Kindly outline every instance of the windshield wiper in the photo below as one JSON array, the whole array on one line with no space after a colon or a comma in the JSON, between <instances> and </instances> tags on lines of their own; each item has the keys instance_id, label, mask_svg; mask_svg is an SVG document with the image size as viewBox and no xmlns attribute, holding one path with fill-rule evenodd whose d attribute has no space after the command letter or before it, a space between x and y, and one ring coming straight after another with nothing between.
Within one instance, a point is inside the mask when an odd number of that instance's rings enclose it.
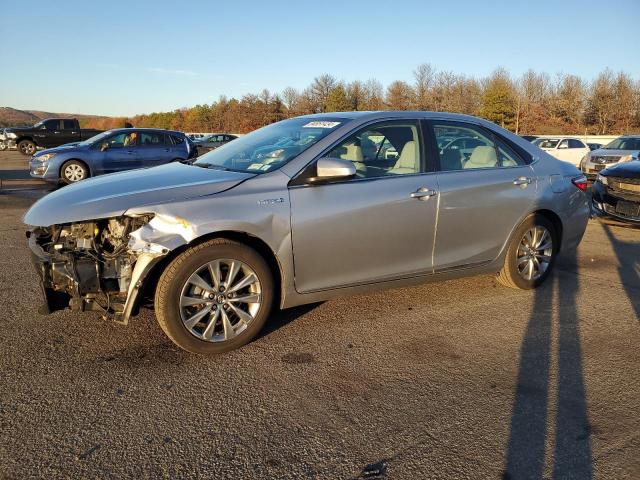
<instances>
[{"instance_id":1,"label":"windshield wiper","mask_svg":"<svg viewBox=\"0 0 640 480\"><path fill-rule=\"evenodd\" d=\"M244 173L248 173L245 170L235 169L219 165L206 163L197 164L199 163L195 163L192 165L202 166L200 167L227 171Z\"/></svg>"}]
</instances>

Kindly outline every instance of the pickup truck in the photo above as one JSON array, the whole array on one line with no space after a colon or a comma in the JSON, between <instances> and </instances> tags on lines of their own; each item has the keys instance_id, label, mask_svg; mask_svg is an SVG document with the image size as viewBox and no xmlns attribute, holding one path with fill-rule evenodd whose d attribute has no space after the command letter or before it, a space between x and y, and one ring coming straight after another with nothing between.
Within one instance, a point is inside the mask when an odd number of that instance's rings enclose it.
<instances>
[{"instance_id":1,"label":"pickup truck","mask_svg":"<svg viewBox=\"0 0 640 480\"><path fill-rule=\"evenodd\" d=\"M20 127L6 128L4 134L7 147L10 148L16 147L22 154L31 156L36 152L37 148L50 148L59 146L64 144L78 142L85 140L101 132L100 130L90 129L80 129L78 120L71 118L52 118L43 120L30 127Z\"/></svg>"}]
</instances>

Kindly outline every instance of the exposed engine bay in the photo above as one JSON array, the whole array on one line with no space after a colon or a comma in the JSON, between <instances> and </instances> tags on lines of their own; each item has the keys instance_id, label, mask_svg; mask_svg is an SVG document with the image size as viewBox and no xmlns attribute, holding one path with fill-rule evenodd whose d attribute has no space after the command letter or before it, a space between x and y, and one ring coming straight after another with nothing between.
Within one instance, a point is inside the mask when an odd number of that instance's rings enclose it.
<instances>
[{"instance_id":1,"label":"exposed engine bay","mask_svg":"<svg viewBox=\"0 0 640 480\"><path fill-rule=\"evenodd\" d=\"M27 233L36 268L40 276L45 300L41 313L46 313L65 308L70 308L75 311L98 311L118 321L126 322L133 306L127 304L127 300L132 301L131 295L136 286L131 284L135 280L134 270L142 252L132 250L129 246L131 233L148 224L153 215L135 217L126 216L86 222L38 227ZM155 256L159 255L167 252L157 252ZM147 267L153 262L146 262Z\"/></svg>"}]
</instances>

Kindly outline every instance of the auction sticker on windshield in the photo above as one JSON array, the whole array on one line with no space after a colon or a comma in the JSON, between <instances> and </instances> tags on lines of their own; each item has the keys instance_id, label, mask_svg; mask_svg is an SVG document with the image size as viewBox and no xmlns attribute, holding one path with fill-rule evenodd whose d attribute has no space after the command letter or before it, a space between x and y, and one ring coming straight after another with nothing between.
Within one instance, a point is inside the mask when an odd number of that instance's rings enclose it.
<instances>
[{"instance_id":1,"label":"auction sticker on windshield","mask_svg":"<svg viewBox=\"0 0 640 480\"><path fill-rule=\"evenodd\" d=\"M303 125L303 128L323 128L330 129L340 124L340 122L324 121L314 121Z\"/></svg>"}]
</instances>

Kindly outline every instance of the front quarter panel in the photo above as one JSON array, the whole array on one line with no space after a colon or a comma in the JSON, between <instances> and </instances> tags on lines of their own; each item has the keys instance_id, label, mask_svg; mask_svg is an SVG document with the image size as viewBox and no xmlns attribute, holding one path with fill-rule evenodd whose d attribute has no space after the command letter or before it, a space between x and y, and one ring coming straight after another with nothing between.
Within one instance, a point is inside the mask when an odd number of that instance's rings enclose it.
<instances>
[{"instance_id":1,"label":"front quarter panel","mask_svg":"<svg viewBox=\"0 0 640 480\"><path fill-rule=\"evenodd\" d=\"M135 235L130 246L148 252L165 253L208 236L219 233L230 232L246 234L257 238L267 244L279 262L283 293L293 287L293 267L290 219L290 205L287 184L290 178L279 170L271 173L257 176L221 193L182 201L129 210L128 215L154 213L159 218L152 221L152 228L142 229Z\"/></svg>"}]
</instances>

